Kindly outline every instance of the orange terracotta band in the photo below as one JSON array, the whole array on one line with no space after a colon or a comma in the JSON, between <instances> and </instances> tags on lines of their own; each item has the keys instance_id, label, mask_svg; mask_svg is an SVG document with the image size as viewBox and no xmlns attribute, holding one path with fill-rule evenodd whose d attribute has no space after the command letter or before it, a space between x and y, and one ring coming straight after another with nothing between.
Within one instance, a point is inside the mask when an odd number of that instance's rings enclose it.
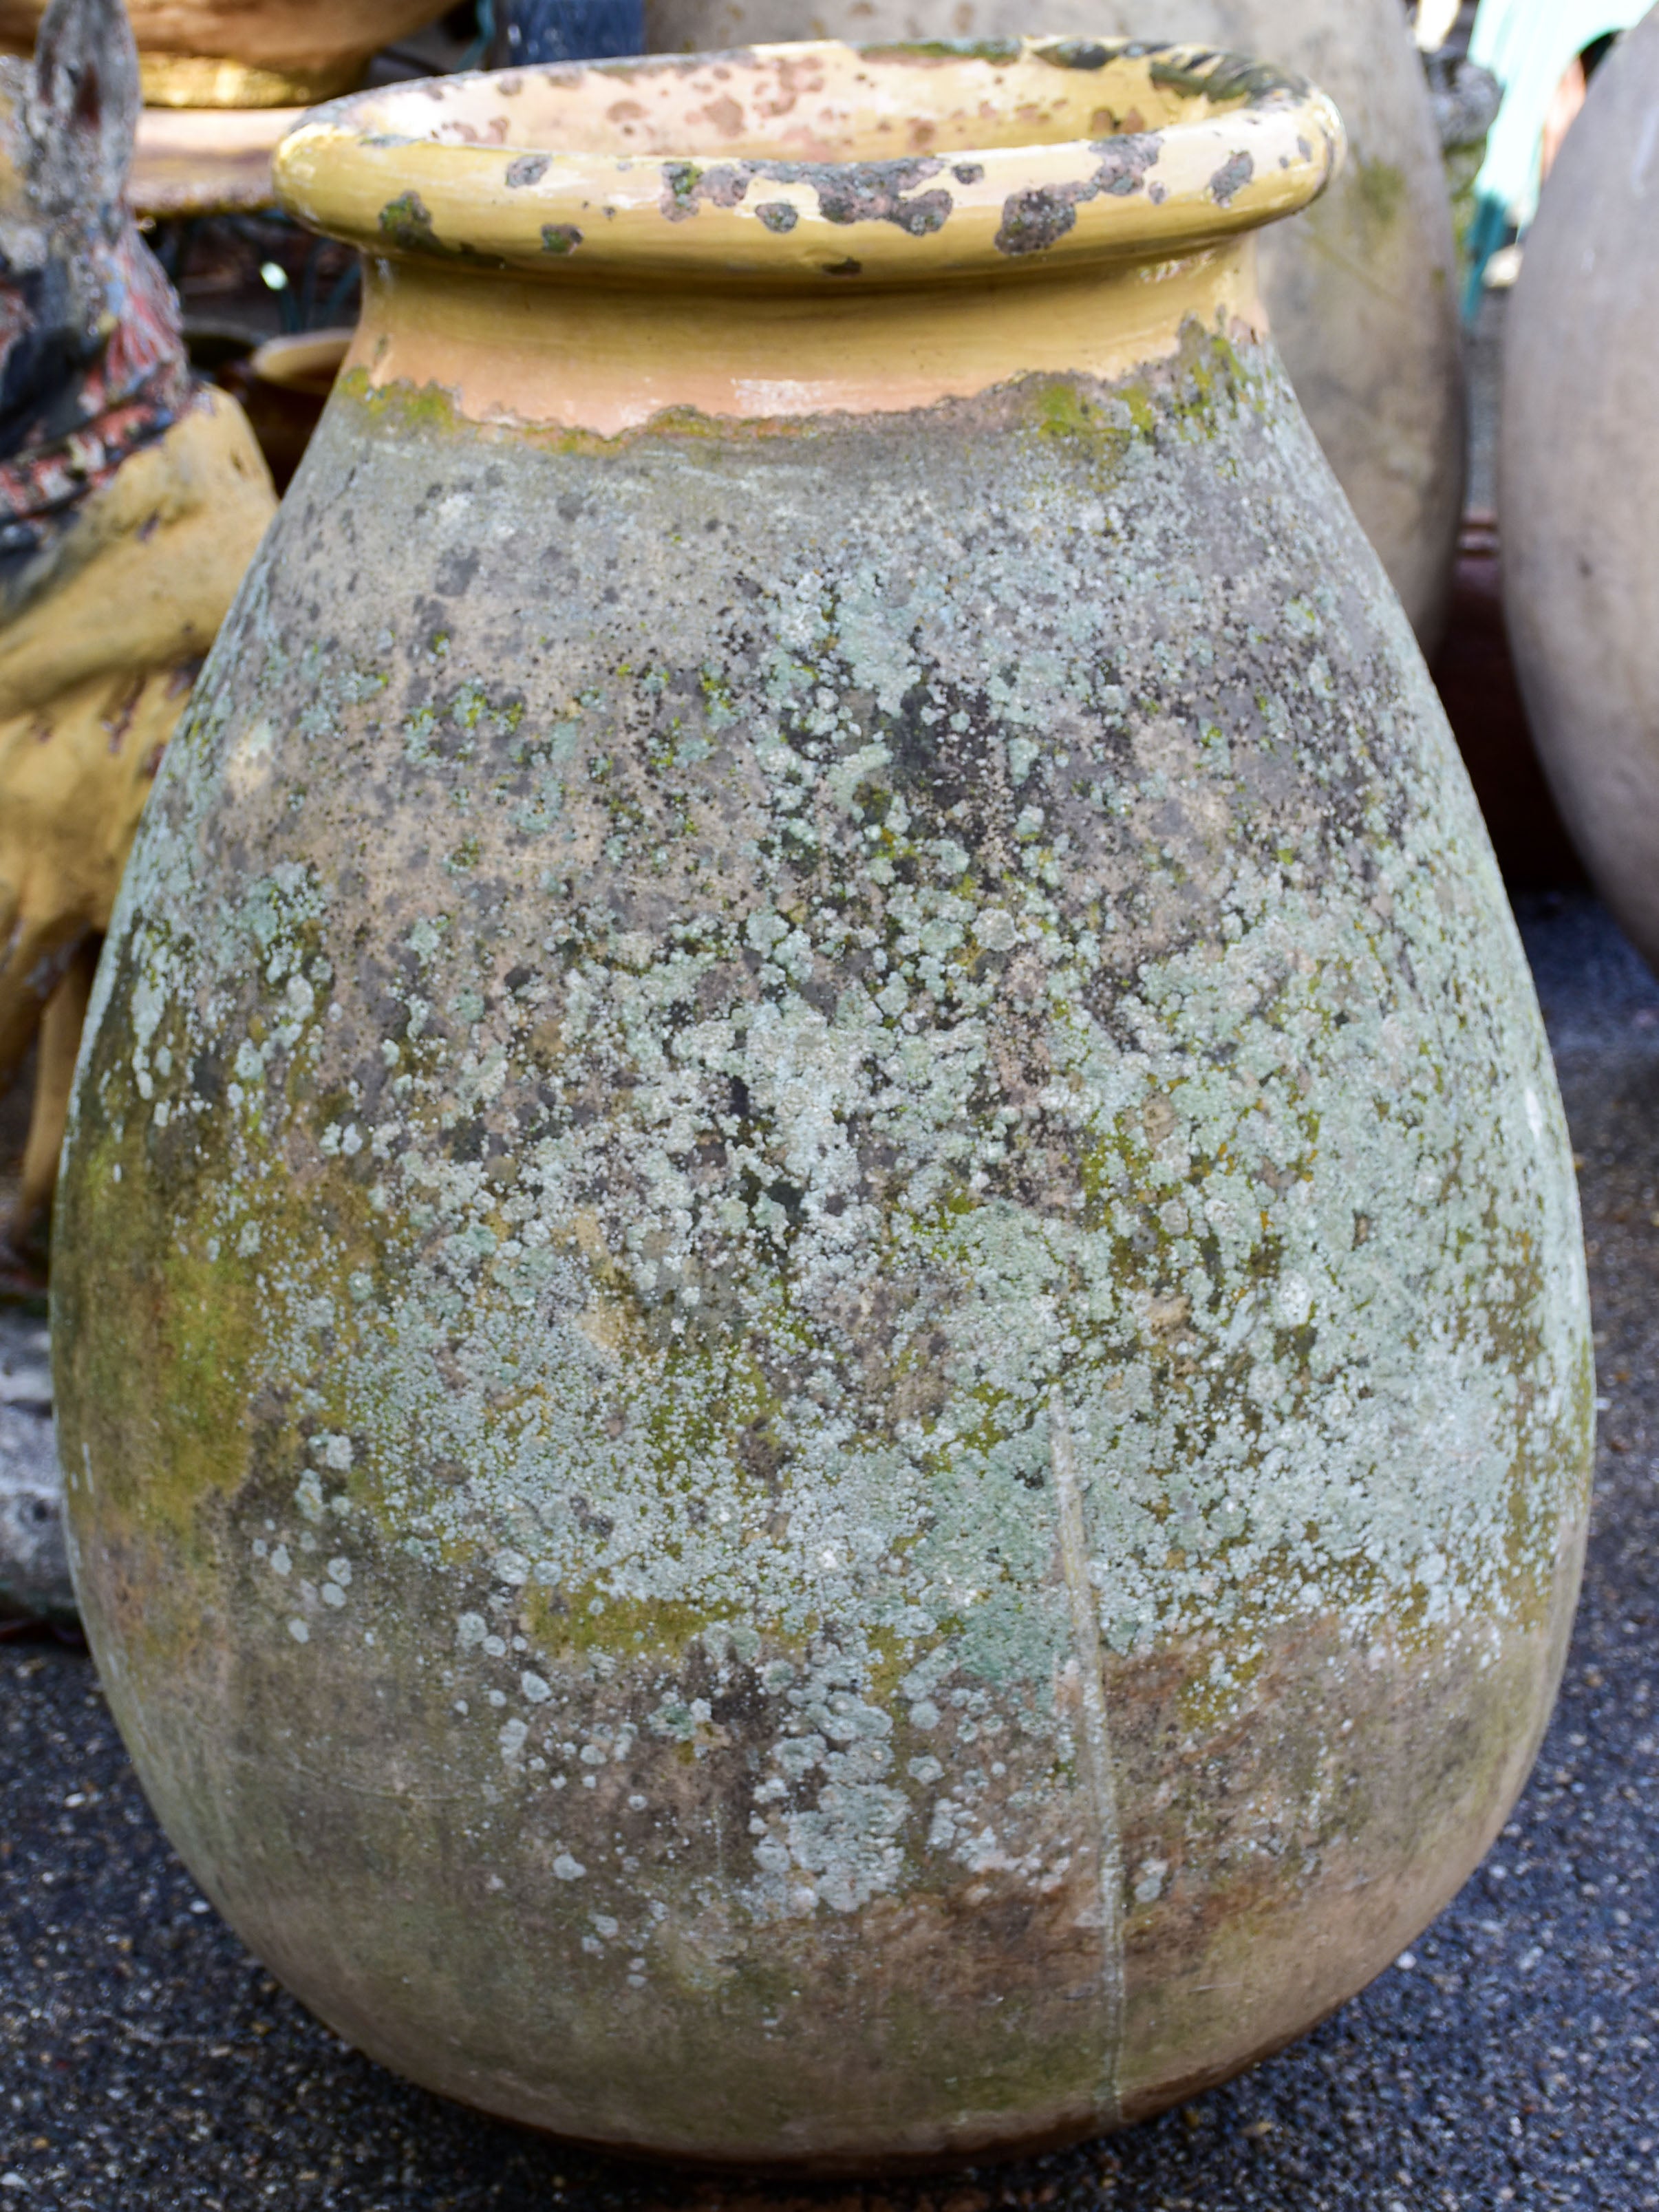
<instances>
[{"instance_id":1,"label":"orange terracotta band","mask_svg":"<svg viewBox=\"0 0 1659 2212\"><path fill-rule=\"evenodd\" d=\"M1164 264L1058 271L1045 281L946 284L817 295L592 286L557 288L501 276L460 279L417 263L378 258L368 264L363 316L343 367L364 373L369 388L437 388L458 414L477 422L619 434L674 409L746 421L908 410L981 392L1022 374L1082 373L1107 380L1175 353L1186 323L1256 335L1265 329L1255 281L1254 240L1247 239Z\"/></svg>"}]
</instances>

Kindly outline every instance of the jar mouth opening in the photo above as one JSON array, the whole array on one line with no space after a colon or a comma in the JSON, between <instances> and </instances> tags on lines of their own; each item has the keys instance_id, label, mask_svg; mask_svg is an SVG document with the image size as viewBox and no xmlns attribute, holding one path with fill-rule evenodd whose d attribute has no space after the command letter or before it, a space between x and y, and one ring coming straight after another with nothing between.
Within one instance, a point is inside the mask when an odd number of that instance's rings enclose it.
<instances>
[{"instance_id":1,"label":"jar mouth opening","mask_svg":"<svg viewBox=\"0 0 1659 2212\"><path fill-rule=\"evenodd\" d=\"M313 227L386 255L568 277L724 268L728 275L908 277L1057 258L1150 258L1202 246L1294 211L1321 191L1342 156L1342 127L1331 102L1297 76L1206 47L1072 38L872 46L824 41L462 75L375 89L312 111L279 150L276 167L283 204Z\"/></svg>"}]
</instances>

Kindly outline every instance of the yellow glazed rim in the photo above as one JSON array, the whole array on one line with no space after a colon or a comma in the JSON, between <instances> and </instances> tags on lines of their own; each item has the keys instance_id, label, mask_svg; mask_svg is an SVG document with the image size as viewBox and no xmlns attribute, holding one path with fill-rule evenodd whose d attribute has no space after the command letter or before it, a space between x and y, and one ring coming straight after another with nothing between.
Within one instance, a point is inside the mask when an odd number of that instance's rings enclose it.
<instances>
[{"instance_id":1,"label":"yellow glazed rim","mask_svg":"<svg viewBox=\"0 0 1659 2212\"><path fill-rule=\"evenodd\" d=\"M478 271L500 269L562 282L670 279L794 286L982 278L1077 263L1157 261L1212 246L1303 208L1325 187L1343 158L1343 128L1333 103L1300 78L1206 47L1065 38L956 45L857 46L830 41L437 78L361 94L313 112L277 150L275 179L281 204L306 224L376 254Z\"/></svg>"}]
</instances>

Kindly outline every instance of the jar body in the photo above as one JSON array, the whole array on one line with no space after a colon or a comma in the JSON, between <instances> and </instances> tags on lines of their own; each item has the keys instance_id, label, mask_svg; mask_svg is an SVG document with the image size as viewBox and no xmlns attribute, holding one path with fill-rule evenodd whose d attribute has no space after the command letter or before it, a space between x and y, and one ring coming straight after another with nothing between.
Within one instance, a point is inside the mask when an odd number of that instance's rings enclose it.
<instances>
[{"instance_id":1,"label":"jar body","mask_svg":"<svg viewBox=\"0 0 1659 2212\"><path fill-rule=\"evenodd\" d=\"M1659 276L1645 147L1659 81L1659 25L1649 19L1628 34L1594 79L1590 126L1569 133L1530 231L1507 335L1499 456L1505 611L1518 676L1538 749L1568 828L1597 888L1650 964L1659 967L1659 541L1652 521L1659 495L1659 381L1646 309Z\"/></svg>"},{"instance_id":2,"label":"jar body","mask_svg":"<svg viewBox=\"0 0 1659 2212\"><path fill-rule=\"evenodd\" d=\"M251 1945L342 2033L433 2087L574 2137L670 2154L833 2168L1053 2141L1149 2112L1286 2039L1377 1971L1455 1888L1505 1816L1544 1725L1579 1571L1591 1384L1573 1180L1540 1023L1482 829L1411 636L1263 342L1191 317L1172 356L1123 375L1024 374L915 407L741 419L683 410L608 436L471 418L438 389L349 374L337 389L148 811L82 1066L58 1274L59 1392L82 1613L145 1784L198 1879ZM525 291L444 276L495 361L524 342ZM1054 328L1042 284L1017 312Z\"/></svg>"},{"instance_id":3,"label":"jar body","mask_svg":"<svg viewBox=\"0 0 1659 2212\"><path fill-rule=\"evenodd\" d=\"M1299 401L1429 655L1443 631L1464 489L1466 439L1454 243L1440 155L1422 70L1397 0L1068 0L1042 11L1044 29L1082 37L1200 40L1302 72L1335 100L1349 133L1348 164L1317 203L1261 240L1263 286L1273 331ZM829 35L863 40L992 40L1020 35L1030 17L1005 0L645 0L646 44L653 51L702 50Z\"/></svg>"}]
</instances>

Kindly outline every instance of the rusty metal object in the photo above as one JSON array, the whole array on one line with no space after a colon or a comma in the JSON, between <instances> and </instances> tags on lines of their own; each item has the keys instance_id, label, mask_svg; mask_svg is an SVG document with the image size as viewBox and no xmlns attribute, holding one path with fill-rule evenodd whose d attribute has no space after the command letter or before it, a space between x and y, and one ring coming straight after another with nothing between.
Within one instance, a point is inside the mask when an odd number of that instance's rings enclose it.
<instances>
[{"instance_id":1,"label":"rusty metal object","mask_svg":"<svg viewBox=\"0 0 1659 2212\"><path fill-rule=\"evenodd\" d=\"M344 2035L428 2084L519 2120L623 2148L820 2169L975 2154L1131 2121L1282 2043L1380 1969L1454 1891L1507 1815L1548 1711L1579 1571L1594 1390L1574 1184L1547 1050L1492 857L1419 653L1266 340L1250 234L1319 188L1338 130L1317 94L1214 52L1050 40L975 54L811 47L471 79L361 98L312 120L281 156L289 206L374 252L360 333L147 815L76 1095L56 1290L59 1406L84 1619L145 1784L198 1880L255 1949Z\"/></svg>"}]
</instances>

